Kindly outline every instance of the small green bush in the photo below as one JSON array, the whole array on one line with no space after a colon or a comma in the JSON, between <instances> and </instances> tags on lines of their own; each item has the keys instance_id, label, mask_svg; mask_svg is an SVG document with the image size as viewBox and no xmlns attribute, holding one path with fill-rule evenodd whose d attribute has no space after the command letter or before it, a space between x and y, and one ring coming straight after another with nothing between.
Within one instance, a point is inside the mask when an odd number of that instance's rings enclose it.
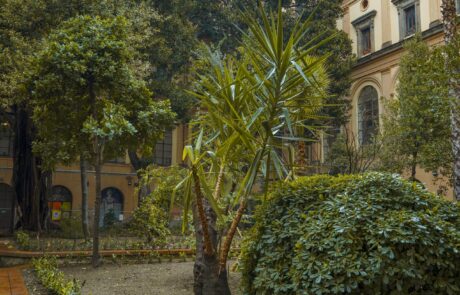
<instances>
[{"instance_id":1,"label":"small green bush","mask_svg":"<svg viewBox=\"0 0 460 295\"><path fill-rule=\"evenodd\" d=\"M256 214L256 224L244 243L242 262L244 294L460 294L460 205L442 199L428 192L418 184L406 181L396 175L377 173L370 174L333 177L327 176L318 176L302 178L279 189L272 195L268 202L259 208Z\"/></svg>"},{"instance_id":2,"label":"small green bush","mask_svg":"<svg viewBox=\"0 0 460 295\"><path fill-rule=\"evenodd\" d=\"M24 231L20 230L19 230L14 233L15 239L16 242L19 249L24 250L28 250L30 247L30 237L28 233Z\"/></svg>"},{"instance_id":3,"label":"small green bush","mask_svg":"<svg viewBox=\"0 0 460 295\"><path fill-rule=\"evenodd\" d=\"M130 224L134 232L140 237L145 238L148 243L163 241L170 232L168 228L168 218L167 213L163 208L159 207L154 198L148 196L133 213L132 219Z\"/></svg>"},{"instance_id":4,"label":"small green bush","mask_svg":"<svg viewBox=\"0 0 460 295\"><path fill-rule=\"evenodd\" d=\"M74 213L73 215L67 218L63 218L59 223L59 227L60 231L56 234L60 237L68 239L79 239L84 237L82 227L82 221L81 216L80 214L76 214Z\"/></svg>"},{"instance_id":5,"label":"small green bush","mask_svg":"<svg viewBox=\"0 0 460 295\"><path fill-rule=\"evenodd\" d=\"M134 232L139 236L146 239L149 244L154 240L157 242L163 241L166 236L170 234L169 225L169 214L171 199L174 190L177 185L186 175L186 170L177 166L165 167L159 167L152 165L143 170L139 185L141 187L149 187L151 192L141 203L135 210L130 224ZM178 190L177 196L181 195L184 191Z\"/></svg>"},{"instance_id":6,"label":"small green bush","mask_svg":"<svg viewBox=\"0 0 460 295\"><path fill-rule=\"evenodd\" d=\"M66 280L63 272L60 271L57 266L57 259L54 257L45 257L43 258L33 259L32 262L33 265L38 278L44 287L49 290L51 294L64 295L81 295L81 284L76 280Z\"/></svg>"}]
</instances>

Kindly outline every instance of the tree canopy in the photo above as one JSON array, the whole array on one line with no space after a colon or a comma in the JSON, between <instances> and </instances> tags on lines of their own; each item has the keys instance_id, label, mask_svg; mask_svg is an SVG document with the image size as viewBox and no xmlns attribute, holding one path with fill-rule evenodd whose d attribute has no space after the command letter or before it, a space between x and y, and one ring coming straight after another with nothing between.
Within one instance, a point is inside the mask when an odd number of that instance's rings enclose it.
<instances>
[{"instance_id":1,"label":"tree canopy","mask_svg":"<svg viewBox=\"0 0 460 295\"><path fill-rule=\"evenodd\" d=\"M104 155L110 158L125 153L126 148L139 148L143 146L147 149L152 149L151 143L156 141L166 126L170 125L174 116L169 110L169 101L153 102L152 95L144 81L138 77L133 69L137 62L129 37L129 25L124 17L104 19L97 17L82 16L67 21L48 38L45 48L40 52L36 61L36 71L32 77L34 97L33 103L35 119L39 138L36 144L36 151L52 161L71 161L83 151L91 153L90 138L96 136L105 141Z\"/></svg>"},{"instance_id":2,"label":"tree canopy","mask_svg":"<svg viewBox=\"0 0 460 295\"><path fill-rule=\"evenodd\" d=\"M387 108L383 121L384 121L382 139L383 152L381 158L384 168L394 171L410 170L412 178L416 178L416 167L419 166L429 171L437 171L444 175L451 175L452 152L449 141L451 134L449 120L450 109L447 89L447 81L443 66L442 47L431 49L419 36L406 44L407 54L401 58L399 73L396 98L388 101Z\"/></svg>"}]
</instances>

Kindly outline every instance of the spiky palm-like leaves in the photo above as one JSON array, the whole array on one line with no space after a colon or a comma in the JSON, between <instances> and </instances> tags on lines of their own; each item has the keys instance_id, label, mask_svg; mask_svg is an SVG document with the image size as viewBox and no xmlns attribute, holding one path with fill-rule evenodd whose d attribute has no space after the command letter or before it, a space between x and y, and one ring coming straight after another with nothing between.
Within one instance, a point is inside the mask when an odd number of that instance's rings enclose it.
<instances>
[{"instance_id":1,"label":"spiky palm-like leaves","mask_svg":"<svg viewBox=\"0 0 460 295\"><path fill-rule=\"evenodd\" d=\"M245 164L245 170L241 168L231 208L240 202L239 210L234 215L220 254L221 271L225 266L229 248L247 201L258 178L263 175L266 186L272 179L285 179L292 176L292 168L280 152L286 144L314 139L304 138L305 121L317 119L316 111L320 108L328 82L323 64L328 56L311 57L313 50L334 37L312 39L306 45L298 46L311 25L311 18L304 22L298 22L289 36L285 36L283 30L283 15L280 8L276 15L267 15L261 7L260 12L262 25L255 20L248 20L249 33L245 35L238 59L231 56L223 58L218 54L209 51L205 58L208 70L197 77L195 90L191 92L200 102L203 113L199 119L198 125L201 130L194 146L187 146L184 150L184 159L188 159L191 168L189 176L178 185L186 187L185 208L189 208L194 193L198 207L201 198L206 198L220 217L220 210L216 198L221 194L220 190L221 182L210 176L220 171L219 175L239 164ZM200 215L200 221L203 229L207 228L207 218ZM213 249L205 248L208 254L215 253L217 245L212 245ZM211 245L210 241L205 241L205 245ZM217 185L213 191L209 188Z\"/></svg>"}]
</instances>

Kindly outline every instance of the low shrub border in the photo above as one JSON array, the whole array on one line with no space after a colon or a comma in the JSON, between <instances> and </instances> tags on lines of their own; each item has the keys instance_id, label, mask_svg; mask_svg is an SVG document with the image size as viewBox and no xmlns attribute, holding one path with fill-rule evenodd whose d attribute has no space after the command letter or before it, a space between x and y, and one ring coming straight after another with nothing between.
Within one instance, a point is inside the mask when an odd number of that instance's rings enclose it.
<instances>
[{"instance_id":1,"label":"low shrub border","mask_svg":"<svg viewBox=\"0 0 460 295\"><path fill-rule=\"evenodd\" d=\"M43 258L33 259L32 262L34 269L41 284L53 294L60 295L80 295L82 286L80 282L76 280L66 280L63 272L60 271L57 266L57 257L41 257Z\"/></svg>"}]
</instances>

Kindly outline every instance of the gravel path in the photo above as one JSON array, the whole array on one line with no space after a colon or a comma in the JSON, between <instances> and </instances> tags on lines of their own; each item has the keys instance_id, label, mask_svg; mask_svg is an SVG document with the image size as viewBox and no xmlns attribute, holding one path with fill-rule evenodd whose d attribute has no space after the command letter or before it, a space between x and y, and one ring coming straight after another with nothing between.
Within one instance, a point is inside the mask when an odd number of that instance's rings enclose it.
<instances>
[{"instance_id":1,"label":"gravel path","mask_svg":"<svg viewBox=\"0 0 460 295\"><path fill-rule=\"evenodd\" d=\"M42 286L36 277L34 271L30 268L28 268L23 270L23 272L22 272L25 284L28 290L30 295L47 295L49 294L46 289Z\"/></svg>"},{"instance_id":2,"label":"gravel path","mask_svg":"<svg viewBox=\"0 0 460 295\"><path fill-rule=\"evenodd\" d=\"M68 276L85 282L82 292L83 295L187 295L192 294L193 288L193 262L163 262L165 263L151 264L123 265L119 266L115 265L104 265L96 269L89 266L79 266L65 267L61 268ZM237 295L242 293L238 291L240 274L231 272L229 281L232 289L232 294Z\"/></svg>"}]
</instances>

